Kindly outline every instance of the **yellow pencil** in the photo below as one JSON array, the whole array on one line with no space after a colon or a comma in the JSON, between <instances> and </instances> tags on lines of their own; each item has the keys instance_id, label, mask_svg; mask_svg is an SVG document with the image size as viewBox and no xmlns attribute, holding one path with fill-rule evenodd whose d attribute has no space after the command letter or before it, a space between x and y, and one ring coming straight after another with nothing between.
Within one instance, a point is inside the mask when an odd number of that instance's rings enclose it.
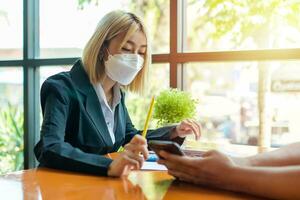
<instances>
[{"instance_id":1,"label":"yellow pencil","mask_svg":"<svg viewBox=\"0 0 300 200\"><path fill-rule=\"evenodd\" d=\"M143 137L146 138L147 131L151 117L152 112L154 104L154 95L151 100L150 106L148 112L147 117L145 122L144 127L142 134ZM118 150L117 152L121 152L124 151L124 147L121 146Z\"/></svg>"},{"instance_id":2,"label":"yellow pencil","mask_svg":"<svg viewBox=\"0 0 300 200\"><path fill-rule=\"evenodd\" d=\"M145 139L146 137L147 132L150 119L151 119L153 107L154 105L154 95L151 100L150 106L148 112L147 117L145 122L144 127L142 134L142 135Z\"/></svg>"}]
</instances>

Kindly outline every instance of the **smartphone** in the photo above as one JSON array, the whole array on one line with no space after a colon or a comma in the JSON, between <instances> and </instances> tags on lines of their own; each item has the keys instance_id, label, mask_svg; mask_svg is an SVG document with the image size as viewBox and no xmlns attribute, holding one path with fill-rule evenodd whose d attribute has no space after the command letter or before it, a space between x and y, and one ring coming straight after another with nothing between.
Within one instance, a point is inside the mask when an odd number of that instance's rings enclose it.
<instances>
[{"instance_id":1,"label":"smartphone","mask_svg":"<svg viewBox=\"0 0 300 200\"><path fill-rule=\"evenodd\" d=\"M171 141L153 140L152 140L148 142L148 145L150 148L152 150L161 158L159 154L158 155L159 151L163 150L169 153L170 153L182 156L185 155L183 151L177 143Z\"/></svg>"}]
</instances>

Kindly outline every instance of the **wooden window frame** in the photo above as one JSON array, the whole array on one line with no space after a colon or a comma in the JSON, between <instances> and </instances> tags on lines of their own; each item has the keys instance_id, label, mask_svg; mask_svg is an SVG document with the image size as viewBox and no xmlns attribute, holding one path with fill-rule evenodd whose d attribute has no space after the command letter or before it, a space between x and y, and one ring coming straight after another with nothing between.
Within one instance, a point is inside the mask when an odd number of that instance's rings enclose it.
<instances>
[{"instance_id":1,"label":"wooden window frame","mask_svg":"<svg viewBox=\"0 0 300 200\"><path fill-rule=\"evenodd\" d=\"M177 88L183 90L184 78L183 68L186 63L195 62L219 62L258 61L277 61L300 60L300 48L265 49L257 50L247 50L227 51L197 52L192 52L190 53L184 52L185 47L186 29L187 24L186 19L186 15L187 9L186 0L170 0L170 28L169 26L170 34L170 52L167 54L155 54L151 57L154 64L159 63L169 63L170 65L169 84L171 88ZM266 103L266 88L261 84L265 81L262 75L265 69L259 69L259 86L258 97L259 123L258 143L262 150L263 149L270 148L271 142L271 137L270 124L267 123Z\"/></svg>"}]
</instances>

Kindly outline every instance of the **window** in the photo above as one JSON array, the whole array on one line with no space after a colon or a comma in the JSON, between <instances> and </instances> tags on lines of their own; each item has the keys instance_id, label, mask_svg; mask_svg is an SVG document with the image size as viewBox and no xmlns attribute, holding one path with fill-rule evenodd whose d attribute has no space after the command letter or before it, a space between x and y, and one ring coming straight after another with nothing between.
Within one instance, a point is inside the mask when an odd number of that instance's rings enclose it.
<instances>
[{"instance_id":1,"label":"window","mask_svg":"<svg viewBox=\"0 0 300 200\"><path fill-rule=\"evenodd\" d=\"M149 79L148 83L146 84L144 97L133 93L126 94L126 105L131 118L132 122L137 129L142 130L143 130L145 121L146 119L146 115L145 110L148 110L152 96L153 94L157 95L161 91L169 88L169 78L165 75L169 74L169 65L164 63L162 64L153 64L150 66L148 79ZM150 122L149 127L151 129L157 128L156 123L158 122L152 119ZM151 80L155 80L156 81L151 81Z\"/></svg>"},{"instance_id":2,"label":"window","mask_svg":"<svg viewBox=\"0 0 300 200\"><path fill-rule=\"evenodd\" d=\"M258 91L258 62L231 62L229 63L189 63L184 66L185 71L184 82L185 90L189 91L198 102L197 114L198 113L197 119L202 123L203 133L203 137L209 138L212 140L216 140L221 138L233 143L257 145L258 131L253 131L247 127L247 123L258 122L258 107L257 103Z\"/></svg>"},{"instance_id":3,"label":"window","mask_svg":"<svg viewBox=\"0 0 300 200\"><path fill-rule=\"evenodd\" d=\"M0 101L0 174L11 171L19 170L23 169L23 75L21 67L0 67L0 94L1 92Z\"/></svg>"},{"instance_id":4,"label":"window","mask_svg":"<svg viewBox=\"0 0 300 200\"><path fill-rule=\"evenodd\" d=\"M208 1L186 0L187 17L187 24L186 51L205 51L228 50L255 49L290 48L295 48L300 46L300 39L298 36L300 33L299 13L300 9L299 2L290 0L286 1L275 0L265 1L242 1L238 2L234 1Z\"/></svg>"},{"instance_id":5,"label":"window","mask_svg":"<svg viewBox=\"0 0 300 200\"><path fill-rule=\"evenodd\" d=\"M99 21L104 15L113 10L120 9L128 11L133 11L144 19L149 28L150 35L150 39L153 43L153 53L164 53L168 51L169 33L168 25L169 23L169 1L165 0L154 3L150 1L115 0L111 0L91 1L90 3L87 1L64 0L66 1L54 0L50 1L46 0L40 0L40 7L41 20L40 27L40 38L41 52L40 56L43 58L68 57L76 57L81 56L82 50L84 46L94 31Z\"/></svg>"},{"instance_id":6,"label":"window","mask_svg":"<svg viewBox=\"0 0 300 200\"><path fill-rule=\"evenodd\" d=\"M40 68L40 87L44 81L49 77L58 73L68 71L72 68L71 67L70 65L63 65L59 66L44 66Z\"/></svg>"},{"instance_id":7,"label":"window","mask_svg":"<svg viewBox=\"0 0 300 200\"><path fill-rule=\"evenodd\" d=\"M290 113L298 107L297 101L299 94L298 86L299 78L295 77L298 61L288 61L292 59L299 59L300 52L299 48L300 44L299 36L300 25L296 19L299 14L299 4L294 1L284 1L273 0L268 3L264 2L206 1L185 0L181 5L183 10L181 16L182 22L182 48L178 50L174 57L181 64L184 71L182 78L184 83L182 87L186 90L198 95L199 101L199 120L203 122L204 132L215 140L221 136L234 143L254 145L260 144L265 147L274 146L279 146L300 140L295 117ZM207 109L211 116L205 117ZM274 85L280 89L272 89ZM216 103L212 107L208 105Z\"/></svg>"},{"instance_id":8,"label":"window","mask_svg":"<svg viewBox=\"0 0 300 200\"><path fill-rule=\"evenodd\" d=\"M23 1L13 0L9 2L9 3L5 1L0 1L0 28L1 32L0 43L0 60L17 59L23 58L22 57L23 52L22 47L22 11L23 7L22 2Z\"/></svg>"},{"instance_id":9,"label":"window","mask_svg":"<svg viewBox=\"0 0 300 200\"><path fill-rule=\"evenodd\" d=\"M297 141L300 141L300 130L299 121L298 115L300 107L300 89L299 85L300 81L299 72L299 61L274 61L272 62L267 62L271 69L270 76L270 88L271 92L270 97L268 103L270 107L271 134L271 141L273 146L279 146L283 145Z\"/></svg>"}]
</instances>

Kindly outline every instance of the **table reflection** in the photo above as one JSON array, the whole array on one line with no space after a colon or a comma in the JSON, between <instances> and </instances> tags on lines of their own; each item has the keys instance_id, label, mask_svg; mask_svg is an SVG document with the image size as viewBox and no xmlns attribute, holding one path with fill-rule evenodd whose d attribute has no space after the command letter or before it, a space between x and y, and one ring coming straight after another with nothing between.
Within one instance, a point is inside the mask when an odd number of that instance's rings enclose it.
<instances>
[{"instance_id":1,"label":"table reflection","mask_svg":"<svg viewBox=\"0 0 300 200\"><path fill-rule=\"evenodd\" d=\"M29 170L24 173L17 174L15 173L7 175L0 180L1 191L6 191L2 194L7 194L7 198L3 199L28 199L32 200L45 199L107 199L113 200L124 199L146 199L141 188L138 184L133 184L127 177L119 178L114 178L102 177L79 174L63 171L48 169L36 169L32 170Z\"/></svg>"},{"instance_id":2,"label":"table reflection","mask_svg":"<svg viewBox=\"0 0 300 200\"><path fill-rule=\"evenodd\" d=\"M142 191L140 187L131 183L126 177L120 178L114 178L91 176L87 175L64 172L64 175L59 174L51 172L44 173L46 172L41 173L40 170L36 170L36 175L38 183L43 199L50 197L54 199L109 199L114 200L127 198L128 199L145 199Z\"/></svg>"},{"instance_id":3,"label":"table reflection","mask_svg":"<svg viewBox=\"0 0 300 200\"><path fill-rule=\"evenodd\" d=\"M137 185L141 188L143 193L146 197L149 200L159 200L163 199L168 189L174 180L174 178L173 178L165 173L166 174L162 174L161 172L146 171L142 171L144 172L133 172L129 175L128 179L133 183L131 184Z\"/></svg>"},{"instance_id":4,"label":"table reflection","mask_svg":"<svg viewBox=\"0 0 300 200\"><path fill-rule=\"evenodd\" d=\"M133 200L155 200L170 199L174 200L178 199L182 200L189 199L189 200L202 198L203 199L258 199L252 196L210 188L198 186L177 181L165 172L159 171L134 171L130 173L128 177L119 178L103 177L82 174L43 168L38 169L34 169L16 172L0 177L0 199L23 199L27 200L52 199L58 200L69 199L75 199L120 200L124 200L128 199Z\"/></svg>"}]
</instances>

